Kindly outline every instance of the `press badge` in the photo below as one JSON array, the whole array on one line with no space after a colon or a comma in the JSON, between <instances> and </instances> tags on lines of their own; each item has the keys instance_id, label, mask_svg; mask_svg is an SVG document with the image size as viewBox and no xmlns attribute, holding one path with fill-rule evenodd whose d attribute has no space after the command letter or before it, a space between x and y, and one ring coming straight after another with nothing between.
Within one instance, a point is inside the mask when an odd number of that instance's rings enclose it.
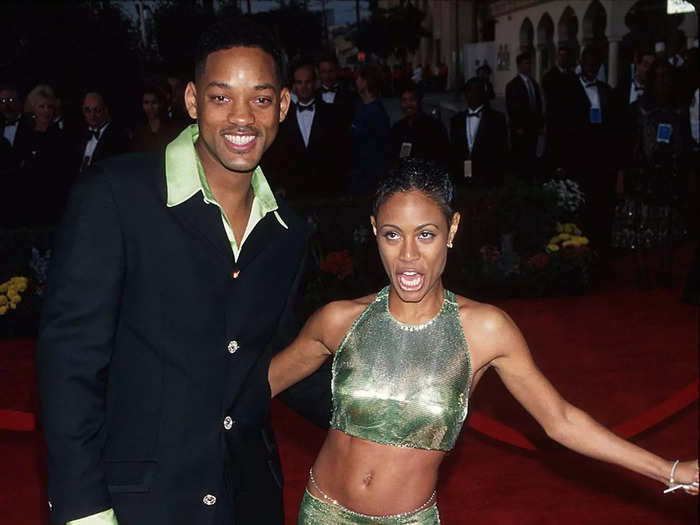
<instances>
[{"instance_id":1,"label":"press badge","mask_svg":"<svg viewBox=\"0 0 700 525\"><path fill-rule=\"evenodd\" d=\"M601 124L602 122L602 115L601 108L599 107L591 107L590 110L590 123L593 124Z\"/></svg>"},{"instance_id":2,"label":"press badge","mask_svg":"<svg viewBox=\"0 0 700 525\"><path fill-rule=\"evenodd\" d=\"M670 139L672 131L672 125L665 123L659 123L657 130L657 142L662 143L670 143Z\"/></svg>"},{"instance_id":3,"label":"press badge","mask_svg":"<svg viewBox=\"0 0 700 525\"><path fill-rule=\"evenodd\" d=\"M412 148L412 143L404 142L401 145L400 151L399 158L405 158L410 157Z\"/></svg>"},{"instance_id":4,"label":"press badge","mask_svg":"<svg viewBox=\"0 0 700 525\"><path fill-rule=\"evenodd\" d=\"M465 160L464 163L464 176L467 180L472 178L472 161L470 160Z\"/></svg>"}]
</instances>

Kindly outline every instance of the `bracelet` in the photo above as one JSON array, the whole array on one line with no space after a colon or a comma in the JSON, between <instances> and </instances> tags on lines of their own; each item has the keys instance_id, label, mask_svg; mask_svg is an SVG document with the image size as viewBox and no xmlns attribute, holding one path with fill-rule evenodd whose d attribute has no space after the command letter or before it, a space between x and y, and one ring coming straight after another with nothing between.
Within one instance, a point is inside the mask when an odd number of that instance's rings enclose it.
<instances>
[{"instance_id":1,"label":"bracelet","mask_svg":"<svg viewBox=\"0 0 700 525\"><path fill-rule=\"evenodd\" d=\"M693 482L689 484L684 484L682 483L676 484L674 478L676 469L680 462L681 461L677 460L672 464L671 472L669 477L668 488L663 491L664 495L665 494L672 492L678 489L691 490L694 488L697 488L698 484L697 482Z\"/></svg>"}]
</instances>

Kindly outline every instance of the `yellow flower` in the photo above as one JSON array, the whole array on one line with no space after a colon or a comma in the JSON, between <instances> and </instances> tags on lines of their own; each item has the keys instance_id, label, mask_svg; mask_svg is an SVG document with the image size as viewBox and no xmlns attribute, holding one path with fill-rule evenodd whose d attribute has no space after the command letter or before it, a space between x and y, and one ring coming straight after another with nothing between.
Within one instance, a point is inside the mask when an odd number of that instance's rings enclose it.
<instances>
[{"instance_id":1,"label":"yellow flower","mask_svg":"<svg viewBox=\"0 0 700 525\"><path fill-rule=\"evenodd\" d=\"M589 243L589 239L587 237L583 236L581 238L581 244L584 245L588 245Z\"/></svg>"},{"instance_id":2,"label":"yellow flower","mask_svg":"<svg viewBox=\"0 0 700 525\"><path fill-rule=\"evenodd\" d=\"M559 250L559 246L556 244L551 243L546 246L546 250L550 252L555 252Z\"/></svg>"},{"instance_id":3,"label":"yellow flower","mask_svg":"<svg viewBox=\"0 0 700 525\"><path fill-rule=\"evenodd\" d=\"M22 301L22 300L21 296L17 295L12 297L11 296L10 301L11 305L15 305L20 302Z\"/></svg>"},{"instance_id":4,"label":"yellow flower","mask_svg":"<svg viewBox=\"0 0 700 525\"><path fill-rule=\"evenodd\" d=\"M6 293L9 287L9 281L1 284L0 285L0 293Z\"/></svg>"},{"instance_id":5,"label":"yellow flower","mask_svg":"<svg viewBox=\"0 0 700 525\"><path fill-rule=\"evenodd\" d=\"M10 306L10 309L16 309L16 303L11 302L9 306Z\"/></svg>"},{"instance_id":6,"label":"yellow flower","mask_svg":"<svg viewBox=\"0 0 700 525\"><path fill-rule=\"evenodd\" d=\"M8 307L3 305L1 306L0 307L0 315L4 315L8 311Z\"/></svg>"},{"instance_id":7,"label":"yellow flower","mask_svg":"<svg viewBox=\"0 0 700 525\"><path fill-rule=\"evenodd\" d=\"M563 247L573 247L577 245L577 242L573 240L566 240L568 241L564 241L562 244Z\"/></svg>"},{"instance_id":8,"label":"yellow flower","mask_svg":"<svg viewBox=\"0 0 700 525\"><path fill-rule=\"evenodd\" d=\"M557 223L556 225L556 229L557 233L559 233L563 232L563 225L561 223Z\"/></svg>"}]
</instances>

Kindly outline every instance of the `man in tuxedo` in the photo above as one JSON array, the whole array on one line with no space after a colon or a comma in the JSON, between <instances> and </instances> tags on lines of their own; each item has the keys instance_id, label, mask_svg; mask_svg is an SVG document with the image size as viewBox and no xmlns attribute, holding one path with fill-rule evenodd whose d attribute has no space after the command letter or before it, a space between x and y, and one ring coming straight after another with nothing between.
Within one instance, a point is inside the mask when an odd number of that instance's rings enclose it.
<instances>
[{"instance_id":1,"label":"man in tuxedo","mask_svg":"<svg viewBox=\"0 0 700 525\"><path fill-rule=\"evenodd\" d=\"M283 55L272 35L247 19L222 19L200 35L195 62L195 80L186 86L186 109L198 122L186 128L164 151L117 156L99 163L77 182L56 239L40 331L37 358L43 428L48 450L48 489L52 523L75 525L180 525L283 524L282 479L277 447L269 420L270 392L267 378L270 358L296 335L295 299L302 278L308 233L305 222L275 198L258 164L264 151L270 146L289 107L289 92L284 86ZM313 382L287 390L288 400L326 426L330 415L329 377L324 377L317 391Z\"/></svg>"},{"instance_id":2,"label":"man in tuxedo","mask_svg":"<svg viewBox=\"0 0 700 525\"><path fill-rule=\"evenodd\" d=\"M292 89L296 93L298 102L292 103L286 119L280 126L278 139L263 159L263 169L269 172L275 188L282 191L288 198L301 199L336 196L343 186L348 142L347 133L343 132L338 114L335 107L320 100L315 91L316 81L315 67L310 63L300 63L293 66L292 79Z\"/></svg>"},{"instance_id":3,"label":"man in tuxedo","mask_svg":"<svg viewBox=\"0 0 700 525\"><path fill-rule=\"evenodd\" d=\"M448 149L449 143L447 133L442 123L438 120L426 114L422 108L422 89L414 83L408 83L399 90L400 105L404 118L395 123L391 130L392 147L391 154L392 162L398 162L400 158L413 157L436 161L446 164L448 159Z\"/></svg>"},{"instance_id":4,"label":"man in tuxedo","mask_svg":"<svg viewBox=\"0 0 700 525\"><path fill-rule=\"evenodd\" d=\"M94 163L103 159L129 151L130 147L130 140L125 130L112 121L109 110L101 93L97 92L87 92L83 98L82 111L85 122L86 128L78 142L79 172L84 172Z\"/></svg>"},{"instance_id":5,"label":"man in tuxedo","mask_svg":"<svg viewBox=\"0 0 700 525\"><path fill-rule=\"evenodd\" d=\"M619 118L611 89L605 82L596 79L601 62L596 52L591 48L585 48L581 55L581 74L572 85L566 117L571 128L571 138L568 150L568 165L566 170L570 177L579 182L587 200L582 213L583 229L591 238L592 243L603 260L607 254L614 206L615 175L620 164Z\"/></svg>"},{"instance_id":6,"label":"man in tuxedo","mask_svg":"<svg viewBox=\"0 0 700 525\"><path fill-rule=\"evenodd\" d=\"M518 74L506 86L506 106L511 135L512 156L514 170L521 176L528 180L534 180L537 176L537 150L538 136L542 133L544 121L542 99L539 86L531 76L531 57L529 53L521 53L516 59Z\"/></svg>"},{"instance_id":7,"label":"man in tuxedo","mask_svg":"<svg viewBox=\"0 0 700 525\"><path fill-rule=\"evenodd\" d=\"M507 130L505 116L500 112L490 108L487 101L487 93L482 79L472 78L465 84L465 94L468 105L468 109L457 114L452 118L450 127L451 147L451 175L456 183L464 183L487 187L493 187L503 183L507 154Z\"/></svg>"},{"instance_id":8,"label":"man in tuxedo","mask_svg":"<svg viewBox=\"0 0 700 525\"><path fill-rule=\"evenodd\" d=\"M576 77L573 72L573 56L571 50L565 46L560 46L557 52L556 64L545 74L542 80L542 86L545 98L547 135L547 168L550 173L562 168L565 162L564 156L566 151L569 131L569 126L566 117L567 96Z\"/></svg>"},{"instance_id":9,"label":"man in tuxedo","mask_svg":"<svg viewBox=\"0 0 700 525\"><path fill-rule=\"evenodd\" d=\"M618 113L622 118L629 114L631 105L641 98L644 94L647 82L647 73L655 59L655 53L650 49L639 49L635 51L633 60L634 64L634 73L625 75L618 83L614 91L614 98Z\"/></svg>"},{"instance_id":10,"label":"man in tuxedo","mask_svg":"<svg viewBox=\"0 0 700 525\"><path fill-rule=\"evenodd\" d=\"M26 123L22 122L22 101L19 95L19 91L13 84L5 84L0 86L0 127L2 130L2 135L13 148L16 141L17 135L22 133L21 128L26 127Z\"/></svg>"},{"instance_id":11,"label":"man in tuxedo","mask_svg":"<svg viewBox=\"0 0 700 525\"><path fill-rule=\"evenodd\" d=\"M357 96L353 93L343 88L338 80L338 65L335 56L324 56L318 62L318 69L320 84L317 94L317 98L327 104L332 104L340 119L340 126L348 128L353 119L355 106L358 102Z\"/></svg>"}]
</instances>

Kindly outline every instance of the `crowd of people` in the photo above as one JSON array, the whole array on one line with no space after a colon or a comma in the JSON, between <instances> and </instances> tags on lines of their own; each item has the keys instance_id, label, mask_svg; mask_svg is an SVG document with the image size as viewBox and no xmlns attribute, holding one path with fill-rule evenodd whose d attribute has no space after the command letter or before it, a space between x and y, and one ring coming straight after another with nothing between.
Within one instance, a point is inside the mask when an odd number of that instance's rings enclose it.
<instances>
[{"instance_id":1,"label":"crowd of people","mask_svg":"<svg viewBox=\"0 0 700 525\"><path fill-rule=\"evenodd\" d=\"M270 420L270 398L277 395L330 432L311 469L299 513L299 525L333 524L440 525L437 489L440 464L460 435L474 390L488 368L495 368L506 387L554 440L582 454L623 467L658 482L669 492L698 493L698 460L665 459L618 437L562 398L535 364L521 333L504 311L445 290L441 277L461 221L445 161L411 158L432 148L413 147L417 142L397 141L399 159L393 159L390 123L379 97L376 69L364 68L357 74L354 112L342 113L343 94L323 64L322 93L316 90L315 66L303 63L293 68L294 103L287 88L282 53L271 34L246 19L220 20L199 37L194 80L184 90L187 111L198 123L185 127L163 152L113 157L93 166L75 185L55 239L37 349L41 426L47 449L49 506L53 523L119 525L256 523L278 525L285 522L280 459ZM270 167L270 183L259 167L276 143L288 149L330 148L338 156L343 148L324 141L333 132L349 134L348 192L375 192L370 221L389 285L370 296L325 305L300 330L295 319L295 298L301 293L310 226L271 190L293 192L302 173L283 174ZM504 116L487 110L482 80L468 83L463 149L481 150L479 135L485 128L506 137ZM407 126L439 126L419 113L420 91L401 93ZM462 161L460 179L492 176L474 156ZM289 171L301 162L311 176L325 165L291 153L285 158ZM151 110L152 98L143 96L148 130L164 129ZM103 113L98 95L85 98L86 116ZM48 127L53 120L36 105L36 129ZM440 155L451 155L442 131ZM324 124L322 136L312 136L315 126ZM333 360L332 373L321 364ZM99 122L87 121L99 133Z\"/></svg>"}]
</instances>

